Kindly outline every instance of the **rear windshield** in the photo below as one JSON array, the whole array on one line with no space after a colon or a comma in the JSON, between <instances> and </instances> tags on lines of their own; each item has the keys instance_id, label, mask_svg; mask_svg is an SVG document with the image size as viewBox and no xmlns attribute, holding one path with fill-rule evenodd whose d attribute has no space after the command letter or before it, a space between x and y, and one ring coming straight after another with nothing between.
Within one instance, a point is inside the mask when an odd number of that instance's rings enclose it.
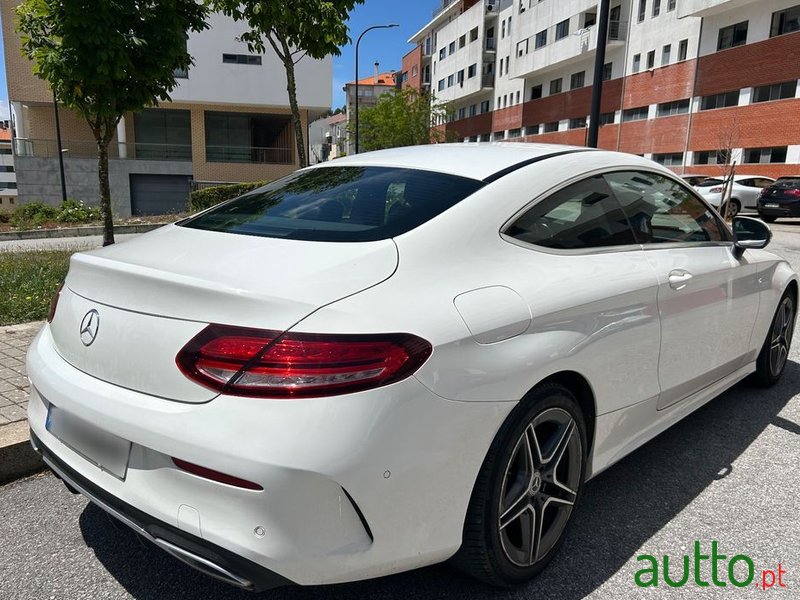
<instances>
[{"instance_id":1,"label":"rear windshield","mask_svg":"<svg viewBox=\"0 0 800 600\"><path fill-rule=\"evenodd\" d=\"M709 187L722 184L724 180L713 178L708 178L703 180L696 185L699 187Z\"/></svg>"},{"instance_id":2,"label":"rear windshield","mask_svg":"<svg viewBox=\"0 0 800 600\"><path fill-rule=\"evenodd\" d=\"M386 239L410 231L451 207L484 185L481 181L441 173L399 168L342 166L318 168L295 173L180 223L183 227L247 235L315 241L354 242Z\"/></svg>"},{"instance_id":3,"label":"rear windshield","mask_svg":"<svg viewBox=\"0 0 800 600\"><path fill-rule=\"evenodd\" d=\"M774 183L774 187L783 189L788 188L800 188L800 177L781 177Z\"/></svg>"}]
</instances>

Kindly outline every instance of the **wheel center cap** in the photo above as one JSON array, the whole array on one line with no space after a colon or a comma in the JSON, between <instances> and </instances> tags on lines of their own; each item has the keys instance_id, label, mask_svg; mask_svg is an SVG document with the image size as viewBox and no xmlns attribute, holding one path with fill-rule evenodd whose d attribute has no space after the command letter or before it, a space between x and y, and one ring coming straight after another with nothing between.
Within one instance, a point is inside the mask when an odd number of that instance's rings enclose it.
<instances>
[{"instance_id":1,"label":"wheel center cap","mask_svg":"<svg viewBox=\"0 0 800 600\"><path fill-rule=\"evenodd\" d=\"M534 495L538 493L541 489L542 483L542 477L540 472L537 471L533 473L530 485L529 490L530 495Z\"/></svg>"}]
</instances>

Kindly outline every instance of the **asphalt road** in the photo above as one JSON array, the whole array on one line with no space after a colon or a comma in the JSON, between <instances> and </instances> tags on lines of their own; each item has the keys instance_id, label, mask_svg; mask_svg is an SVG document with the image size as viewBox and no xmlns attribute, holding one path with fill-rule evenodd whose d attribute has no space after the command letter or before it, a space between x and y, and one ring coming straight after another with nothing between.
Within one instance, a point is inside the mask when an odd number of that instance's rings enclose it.
<instances>
[{"instance_id":1,"label":"asphalt road","mask_svg":"<svg viewBox=\"0 0 800 600\"><path fill-rule=\"evenodd\" d=\"M510 591L498 591L475 582L444 565L362 583L312 588L286 588L267 592L257 597L272 600L305 600L373 598L399 599L539 599L724 598L800 598L800 352L794 350L781 383L766 392L740 384L588 483L564 547L544 573L530 585ZM50 475L40 475L0 489L0 599L231 599L256 597L200 575L154 547L141 545L136 536L121 526L114 526L101 510L71 494ZM759 582L764 569L776 571L781 562L785 588L762 591L753 584L745 588L688 585L671 589L660 578L658 587L644 590L634 584L634 574L645 565L636 559L641 554L672 558L673 578L680 577L682 556L690 553L696 540L707 555L713 539L719 543L719 551L729 557L742 553L752 559ZM771 249L800 267L800 221L774 225L775 236ZM711 580L707 560L701 569L703 580ZM733 573L742 578L741 561Z\"/></svg>"}]
</instances>

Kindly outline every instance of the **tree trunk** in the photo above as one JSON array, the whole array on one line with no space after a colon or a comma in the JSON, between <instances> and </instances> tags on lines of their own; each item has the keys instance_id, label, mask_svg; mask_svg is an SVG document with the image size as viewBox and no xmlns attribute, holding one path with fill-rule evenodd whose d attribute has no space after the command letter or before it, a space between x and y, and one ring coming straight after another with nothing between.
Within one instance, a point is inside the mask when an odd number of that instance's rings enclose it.
<instances>
[{"instance_id":1,"label":"tree trunk","mask_svg":"<svg viewBox=\"0 0 800 600\"><path fill-rule=\"evenodd\" d=\"M107 246L115 243L113 225L113 220L110 191L109 178L108 146L109 142L104 139L97 140L98 152L98 168L101 211L103 222L103 246Z\"/></svg>"},{"instance_id":2,"label":"tree trunk","mask_svg":"<svg viewBox=\"0 0 800 600\"><path fill-rule=\"evenodd\" d=\"M298 159L300 168L308 166L306 150L304 140L302 121L298 104L297 99L295 72L295 65L288 47L284 45L284 51L286 52L284 62L287 78L287 88L292 116L293 125L295 132L295 137Z\"/></svg>"}]
</instances>

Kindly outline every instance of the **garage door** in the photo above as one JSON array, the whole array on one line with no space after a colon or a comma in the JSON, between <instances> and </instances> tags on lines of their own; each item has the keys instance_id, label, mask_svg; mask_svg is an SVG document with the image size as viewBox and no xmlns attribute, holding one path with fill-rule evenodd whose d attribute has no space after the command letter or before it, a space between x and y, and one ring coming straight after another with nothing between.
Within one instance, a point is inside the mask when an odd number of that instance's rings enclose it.
<instances>
[{"instance_id":1,"label":"garage door","mask_svg":"<svg viewBox=\"0 0 800 600\"><path fill-rule=\"evenodd\" d=\"M133 215L157 215L187 211L188 206L188 199L190 191L190 183L191 177L186 175L166 175L130 174L131 210Z\"/></svg>"}]
</instances>

